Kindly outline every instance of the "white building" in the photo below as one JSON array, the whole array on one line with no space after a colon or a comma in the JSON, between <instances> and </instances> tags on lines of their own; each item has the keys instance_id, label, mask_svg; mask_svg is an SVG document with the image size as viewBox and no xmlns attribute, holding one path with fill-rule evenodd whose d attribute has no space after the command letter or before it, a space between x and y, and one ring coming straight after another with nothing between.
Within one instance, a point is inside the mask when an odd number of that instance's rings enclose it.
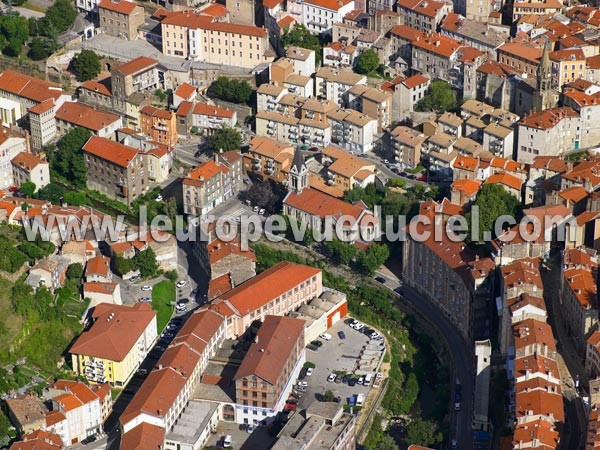
<instances>
[{"instance_id":1,"label":"white building","mask_svg":"<svg viewBox=\"0 0 600 450\"><path fill-rule=\"evenodd\" d=\"M294 46L290 46L286 48L286 57L293 63L293 71L298 74L308 76L312 75L315 71L316 66L315 51L313 50L303 48Z\"/></svg>"},{"instance_id":2,"label":"white building","mask_svg":"<svg viewBox=\"0 0 600 450\"><path fill-rule=\"evenodd\" d=\"M356 73L349 69L339 69L334 67L324 66L317 71L315 75L315 88L316 96L322 98L333 101L341 106L346 106L347 98L347 91L356 85L366 85L367 77Z\"/></svg>"},{"instance_id":3,"label":"white building","mask_svg":"<svg viewBox=\"0 0 600 450\"><path fill-rule=\"evenodd\" d=\"M340 0L336 2L321 0L305 0L302 15L302 21L309 31L318 34L332 34L333 24L341 22L344 17L350 12L355 9L355 5L354 0Z\"/></svg>"},{"instance_id":4,"label":"white building","mask_svg":"<svg viewBox=\"0 0 600 450\"><path fill-rule=\"evenodd\" d=\"M27 151L27 142L24 136L10 129L2 127L0 130L0 189L6 189L10 187L14 184L13 175L13 167L11 162L14 157L20 153Z\"/></svg>"},{"instance_id":5,"label":"white building","mask_svg":"<svg viewBox=\"0 0 600 450\"><path fill-rule=\"evenodd\" d=\"M25 152L19 152L11 161L12 166L13 184L19 186L28 182L33 182L36 186L36 191L50 183L49 163L45 160L31 153Z\"/></svg>"},{"instance_id":6,"label":"white building","mask_svg":"<svg viewBox=\"0 0 600 450\"><path fill-rule=\"evenodd\" d=\"M225 127L233 128L237 122L237 115L235 111L220 107L201 103L196 103L192 113L192 125L202 129L219 129Z\"/></svg>"},{"instance_id":7,"label":"white building","mask_svg":"<svg viewBox=\"0 0 600 450\"><path fill-rule=\"evenodd\" d=\"M351 109L338 109L329 113L327 117L328 121L331 125L331 141L346 149L362 154L372 150L377 130L377 120L367 115Z\"/></svg>"}]
</instances>

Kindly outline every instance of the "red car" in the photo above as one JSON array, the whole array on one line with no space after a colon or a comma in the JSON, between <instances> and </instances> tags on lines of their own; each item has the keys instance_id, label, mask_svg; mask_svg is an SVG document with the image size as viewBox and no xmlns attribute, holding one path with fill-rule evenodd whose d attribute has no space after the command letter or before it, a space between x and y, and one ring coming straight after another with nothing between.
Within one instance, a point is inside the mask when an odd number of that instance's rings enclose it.
<instances>
[{"instance_id":1,"label":"red car","mask_svg":"<svg viewBox=\"0 0 600 450\"><path fill-rule=\"evenodd\" d=\"M416 179L419 181L425 182L427 179L427 177L423 175L419 177Z\"/></svg>"},{"instance_id":2,"label":"red car","mask_svg":"<svg viewBox=\"0 0 600 450\"><path fill-rule=\"evenodd\" d=\"M9 192L14 193L12 192L17 192L19 189L19 187L17 186L12 186L9 188Z\"/></svg>"},{"instance_id":3,"label":"red car","mask_svg":"<svg viewBox=\"0 0 600 450\"><path fill-rule=\"evenodd\" d=\"M296 411L297 407L297 405L288 403L288 404L285 405L283 409L289 411Z\"/></svg>"}]
</instances>

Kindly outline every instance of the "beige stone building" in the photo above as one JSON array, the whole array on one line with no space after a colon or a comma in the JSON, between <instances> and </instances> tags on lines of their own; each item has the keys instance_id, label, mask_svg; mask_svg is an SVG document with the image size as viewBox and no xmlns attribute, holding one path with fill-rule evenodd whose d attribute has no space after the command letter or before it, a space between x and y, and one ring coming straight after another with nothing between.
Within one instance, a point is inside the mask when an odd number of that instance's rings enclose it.
<instances>
[{"instance_id":1,"label":"beige stone building","mask_svg":"<svg viewBox=\"0 0 600 450\"><path fill-rule=\"evenodd\" d=\"M136 198L148 190L148 174L145 169L143 155L135 149L100 137L92 136L83 147L84 158L88 173L87 185L89 189L97 190L111 198L130 204Z\"/></svg>"},{"instance_id":2,"label":"beige stone building","mask_svg":"<svg viewBox=\"0 0 600 450\"><path fill-rule=\"evenodd\" d=\"M138 93L154 91L162 85L159 82L159 64L157 60L143 56L132 60L112 70L111 73L113 104L114 109L129 116L127 108L128 98L134 94Z\"/></svg>"},{"instance_id":3,"label":"beige stone building","mask_svg":"<svg viewBox=\"0 0 600 450\"><path fill-rule=\"evenodd\" d=\"M137 36L138 27L144 23L144 9L135 2L127 0L102 0L98 5L98 9L100 28L101 32L113 36L128 40L135 40Z\"/></svg>"},{"instance_id":4,"label":"beige stone building","mask_svg":"<svg viewBox=\"0 0 600 450\"><path fill-rule=\"evenodd\" d=\"M36 191L50 183L49 163L44 159L31 153L22 152L18 154L11 160L13 176L13 182L15 185L20 186L27 182L33 182L36 186Z\"/></svg>"},{"instance_id":5,"label":"beige stone building","mask_svg":"<svg viewBox=\"0 0 600 450\"><path fill-rule=\"evenodd\" d=\"M420 162L423 145L427 139L425 135L411 128L404 126L398 126L391 131L391 138L392 146L394 150L395 160L403 165L403 167L416 167Z\"/></svg>"}]
</instances>

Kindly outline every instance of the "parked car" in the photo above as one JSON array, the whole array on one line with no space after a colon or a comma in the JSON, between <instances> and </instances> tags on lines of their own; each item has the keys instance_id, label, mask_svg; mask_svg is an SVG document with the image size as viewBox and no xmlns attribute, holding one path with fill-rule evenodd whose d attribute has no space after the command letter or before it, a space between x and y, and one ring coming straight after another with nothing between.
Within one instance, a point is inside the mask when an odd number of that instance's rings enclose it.
<instances>
[{"instance_id":1,"label":"parked car","mask_svg":"<svg viewBox=\"0 0 600 450\"><path fill-rule=\"evenodd\" d=\"M355 405L356 401L355 397L353 394L352 396L348 398L348 405L353 406Z\"/></svg>"},{"instance_id":2,"label":"parked car","mask_svg":"<svg viewBox=\"0 0 600 450\"><path fill-rule=\"evenodd\" d=\"M357 379L355 378L351 378L348 383L349 387L350 385L351 387L356 385L357 381Z\"/></svg>"},{"instance_id":3,"label":"parked car","mask_svg":"<svg viewBox=\"0 0 600 450\"><path fill-rule=\"evenodd\" d=\"M344 375L342 378L342 383L347 384L350 380L351 377L348 375Z\"/></svg>"},{"instance_id":4,"label":"parked car","mask_svg":"<svg viewBox=\"0 0 600 450\"><path fill-rule=\"evenodd\" d=\"M384 278L380 276L376 277L375 276L375 280L380 283L384 284L386 282L385 278Z\"/></svg>"},{"instance_id":5,"label":"parked car","mask_svg":"<svg viewBox=\"0 0 600 450\"><path fill-rule=\"evenodd\" d=\"M343 340L346 338L345 333L343 331L339 331L338 334L339 338Z\"/></svg>"},{"instance_id":6,"label":"parked car","mask_svg":"<svg viewBox=\"0 0 600 450\"><path fill-rule=\"evenodd\" d=\"M152 287L148 285L143 285L142 287L141 285L141 290L144 291L151 291L152 289Z\"/></svg>"},{"instance_id":7,"label":"parked car","mask_svg":"<svg viewBox=\"0 0 600 450\"><path fill-rule=\"evenodd\" d=\"M306 376L310 376L308 377L312 376L313 372L313 369L309 367L308 369L307 367Z\"/></svg>"},{"instance_id":8,"label":"parked car","mask_svg":"<svg viewBox=\"0 0 600 450\"><path fill-rule=\"evenodd\" d=\"M332 335L328 333L323 333L318 337L326 341L330 341L332 339Z\"/></svg>"},{"instance_id":9,"label":"parked car","mask_svg":"<svg viewBox=\"0 0 600 450\"><path fill-rule=\"evenodd\" d=\"M161 194L159 194L155 199L155 201L160 202L164 201L163 200L163 198Z\"/></svg>"},{"instance_id":10,"label":"parked car","mask_svg":"<svg viewBox=\"0 0 600 450\"><path fill-rule=\"evenodd\" d=\"M138 299L138 302L145 302L150 303L152 301L151 298L147 297L142 297Z\"/></svg>"},{"instance_id":11,"label":"parked car","mask_svg":"<svg viewBox=\"0 0 600 450\"><path fill-rule=\"evenodd\" d=\"M357 384L362 385L364 384L365 377L363 376L362 376L358 379Z\"/></svg>"},{"instance_id":12,"label":"parked car","mask_svg":"<svg viewBox=\"0 0 600 450\"><path fill-rule=\"evenodd\" d=\"M377 373L375 376L376 379L379 380L383 378L383 374L381 373Z\"/></svg>"},{"instance_id":13,"label":"parked car","mask_svg":"<svg viewBox=\"0 0 600 450\"><path fill-rule=\"evenodd\" d=\"M187 285L187 281L185 280L181 280L179 281L178 281L176 285L178 287L176 288L181 288Z\"/></svg>"},{"instance_id":14,"label":"parked car","mask_svg":"<svg viewBox=\"0 0 600 450\"><path fill-rule=\"evenodd\" d=\"M306 348L312 351L318 351L319 347L316 346L312 344L308 344Z\"/></svg>"},{"instance_id":15,"label":"parked car","mask_svg":"<svg viewBox=\"0 0 600 450\"><path fill-rule=\"evenodd\" d=\"M304 381L300 381L296 384L299 385L297 386L308 387L308 382Z\"/></svg>"},{"instance_id":16,"label":"parked car","mask_svg":"<svg viewBox=\"0 0 600 450\"><path fill-rule=\"evenodd\" d=\"M246 431L248 434L252 434L254 430L254 427L251 425L249 425L246 430Z\"/></svg>"},{"instance_id":17,"label":"parked car","mask_svg":"<svg viewBox=\"0 0 600 450\"><path fill-rule=\"evenodd\" d=\"M341 375L337 375L335 379L335 383L339 383L338 384L342 382L342 377Z\"/></svg>"},{"instance_id":18,"label":"parked car","mask_svg":"<svg viewBox=\"0 0 600 450\"><path fill-rule=\"evenodd\" d=\"M330 382L334 382L336 378L336 375L332 373L333 374L331 374L327 377L327 381Z\"/></svg>"},{"instance_id":19,"label":"parked car","mask_svg":"<svg viewBox=\"0 0 600 450\"><path fill-rule=\"evenodd\" d=\"M317 346L315 347L320 347L324 344L322 342L318 340L313 340L315 341L311 341L311 344Z\"/></svg>"}]
</instances>

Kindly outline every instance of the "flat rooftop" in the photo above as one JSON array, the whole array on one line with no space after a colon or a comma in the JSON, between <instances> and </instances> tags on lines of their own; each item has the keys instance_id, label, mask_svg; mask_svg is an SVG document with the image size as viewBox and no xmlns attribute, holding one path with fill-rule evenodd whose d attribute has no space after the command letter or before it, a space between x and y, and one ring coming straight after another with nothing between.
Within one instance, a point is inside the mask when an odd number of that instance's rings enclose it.
<instances>
[{"instance_id":1,"label":"flat rooftop","mask_svg":"<svg viewBox=\"0 0 600 450\"><path fill-rule=\"evenodd\" d=\"M206 428L211 419L214 415L218 407L217 403L191 400L188 405L180 417L171 431L166 435L165 439L185 443L191 445L198 441L199 437Z\"/></svg>"}]
</instances>

